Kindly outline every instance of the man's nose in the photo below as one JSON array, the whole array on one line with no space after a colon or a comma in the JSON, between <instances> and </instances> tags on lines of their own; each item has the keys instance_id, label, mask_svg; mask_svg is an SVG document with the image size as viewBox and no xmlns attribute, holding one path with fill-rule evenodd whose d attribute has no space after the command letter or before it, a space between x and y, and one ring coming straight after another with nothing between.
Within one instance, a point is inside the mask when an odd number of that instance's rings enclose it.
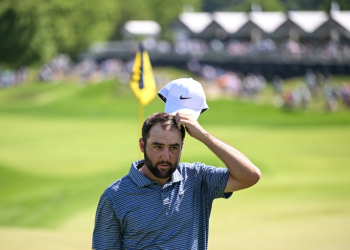
<instances>
[{"instance_id":1,"label":"man's nose","mask_svg":"<svg viewBox=\"0 0 350 250\"><path fill-rule=\"evenodd\" d=\"M163 151L162 156L162 160L167 161L169 161L169 151L166 147Z\"/></svg>"}]
</instances>

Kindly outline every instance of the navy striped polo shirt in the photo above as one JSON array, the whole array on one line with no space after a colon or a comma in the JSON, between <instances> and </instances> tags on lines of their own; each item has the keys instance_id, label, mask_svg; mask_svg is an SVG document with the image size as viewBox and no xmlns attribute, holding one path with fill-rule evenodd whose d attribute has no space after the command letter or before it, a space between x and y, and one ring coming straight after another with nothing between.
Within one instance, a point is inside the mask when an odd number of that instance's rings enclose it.
<instances>
[{"instance_id":1,"label":"navy striped polo shirt","mask_svg":"<svg viewBox=\"0 0 350 250\"><path fill-rule=\"evenodd\" d=\"M209 166L202 163L181 163L172 175L168 183L162 186L156 181L150 180L137 169L144 164L144 159L133 163L128 175L118 180L109 186L102 195L99 202L96 214L92 248L99 250L125 249L130 250L141 249L145 250L166 249L196 249L200 250L207 249L209 221L213 200L217 198L229 198L232 193L224 193L229 174L228 169Z\"/></svg>"}]
</instances>

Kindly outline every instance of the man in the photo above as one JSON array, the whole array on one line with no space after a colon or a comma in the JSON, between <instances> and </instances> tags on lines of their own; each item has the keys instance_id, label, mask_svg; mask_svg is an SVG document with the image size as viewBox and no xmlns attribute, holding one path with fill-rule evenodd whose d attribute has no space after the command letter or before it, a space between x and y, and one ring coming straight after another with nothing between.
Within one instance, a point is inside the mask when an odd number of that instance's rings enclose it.
<instances>
[{"instance_id":1,"label":"man","mask_svg":"<svg viewBox=\"0 0 350 250\"><path fill-rule=\"evenodd\" d=\"M137 161L132 164L129 174L110 185L102 195L97 209L93 239L93 249L101 250L122 249L207 249L209 220L213 200L220 197L229 198L232 192L252 186L260 179L260 171L250 160L237 150L216 138L204 129L189 112L179 111L175 116L167 113L157 113L152 115L143 123L142 136L139 140L139 146L144 155L144 160ZM184 144L185 128L189 135L203 143L220 158L227 168L218 168L200 163L179 163Z\"/></svg>"}]
</instances>

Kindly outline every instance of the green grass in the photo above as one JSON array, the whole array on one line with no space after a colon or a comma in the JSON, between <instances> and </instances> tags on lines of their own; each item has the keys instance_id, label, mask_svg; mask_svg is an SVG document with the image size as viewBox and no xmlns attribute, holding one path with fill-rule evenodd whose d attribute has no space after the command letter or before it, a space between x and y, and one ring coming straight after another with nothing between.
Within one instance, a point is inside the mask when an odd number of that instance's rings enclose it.
<instances>
[{"instance_id":1,"label":"green grass","mask_svg":"<svg viewBox=\"0 0 350 250\"><path fill-rule=\"evenodd\" d=\"M0 240L11 250L17 243L8 239L8 231L15 237L29 237L28 245L38 246L29 242L46 235L47 241L44 245L50 245L50 239L58 245L68 237L63 233L70 232L72 241L81 239L78 233L83 234L88 246L90 241L95 209L100 195L110 183L128 173L131 162L138 158L138 105L128 86L111 82L91 86L34 84L18 88L0 90ZM235 193L230 200L217 200L214 204L210 227L209 249L349 249L350 242L346 234L350 229L350 184L349 180L350 144L350 114L345 111L334 113L306 111L287 111L277 109L267 103L258 105L237 100L222 99L208 101L210 109L200 117L201 124L214 135L242 151L262 170L262 179L255 187ZM218 166L223 165L207 148L187 136L182 161L199 161ZM154 112L161 111L163 106L159 99L145 107L145 117ZM76 249L62 243L61 249ZM50 238L50 232L60 238ZM16 230L8 227L28 229ZM34 227L44 231L35 231Z\"/></svg>"}]
</instances>

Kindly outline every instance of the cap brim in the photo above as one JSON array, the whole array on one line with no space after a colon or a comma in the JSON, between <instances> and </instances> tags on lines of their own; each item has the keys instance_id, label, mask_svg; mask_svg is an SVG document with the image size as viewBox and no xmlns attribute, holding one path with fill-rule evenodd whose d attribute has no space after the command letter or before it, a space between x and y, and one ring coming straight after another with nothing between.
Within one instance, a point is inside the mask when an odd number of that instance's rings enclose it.
<instances>
[{"instance_id":1,"label":"cap brim","mask_svg":"<svg viewBox=\"0 0 350 250\"><path fill-rule=\"evenodd\" d=\"M176 104L168 100L166 102L165 108L165 112L168 113L175 115L176 115L177 112L181 110L184 111L185 111L193 115L196 120L198 120L198 118L201 112L201 109L197 110L193 109L190 109L186 107Z\"/></svg>"}]
</instances>

